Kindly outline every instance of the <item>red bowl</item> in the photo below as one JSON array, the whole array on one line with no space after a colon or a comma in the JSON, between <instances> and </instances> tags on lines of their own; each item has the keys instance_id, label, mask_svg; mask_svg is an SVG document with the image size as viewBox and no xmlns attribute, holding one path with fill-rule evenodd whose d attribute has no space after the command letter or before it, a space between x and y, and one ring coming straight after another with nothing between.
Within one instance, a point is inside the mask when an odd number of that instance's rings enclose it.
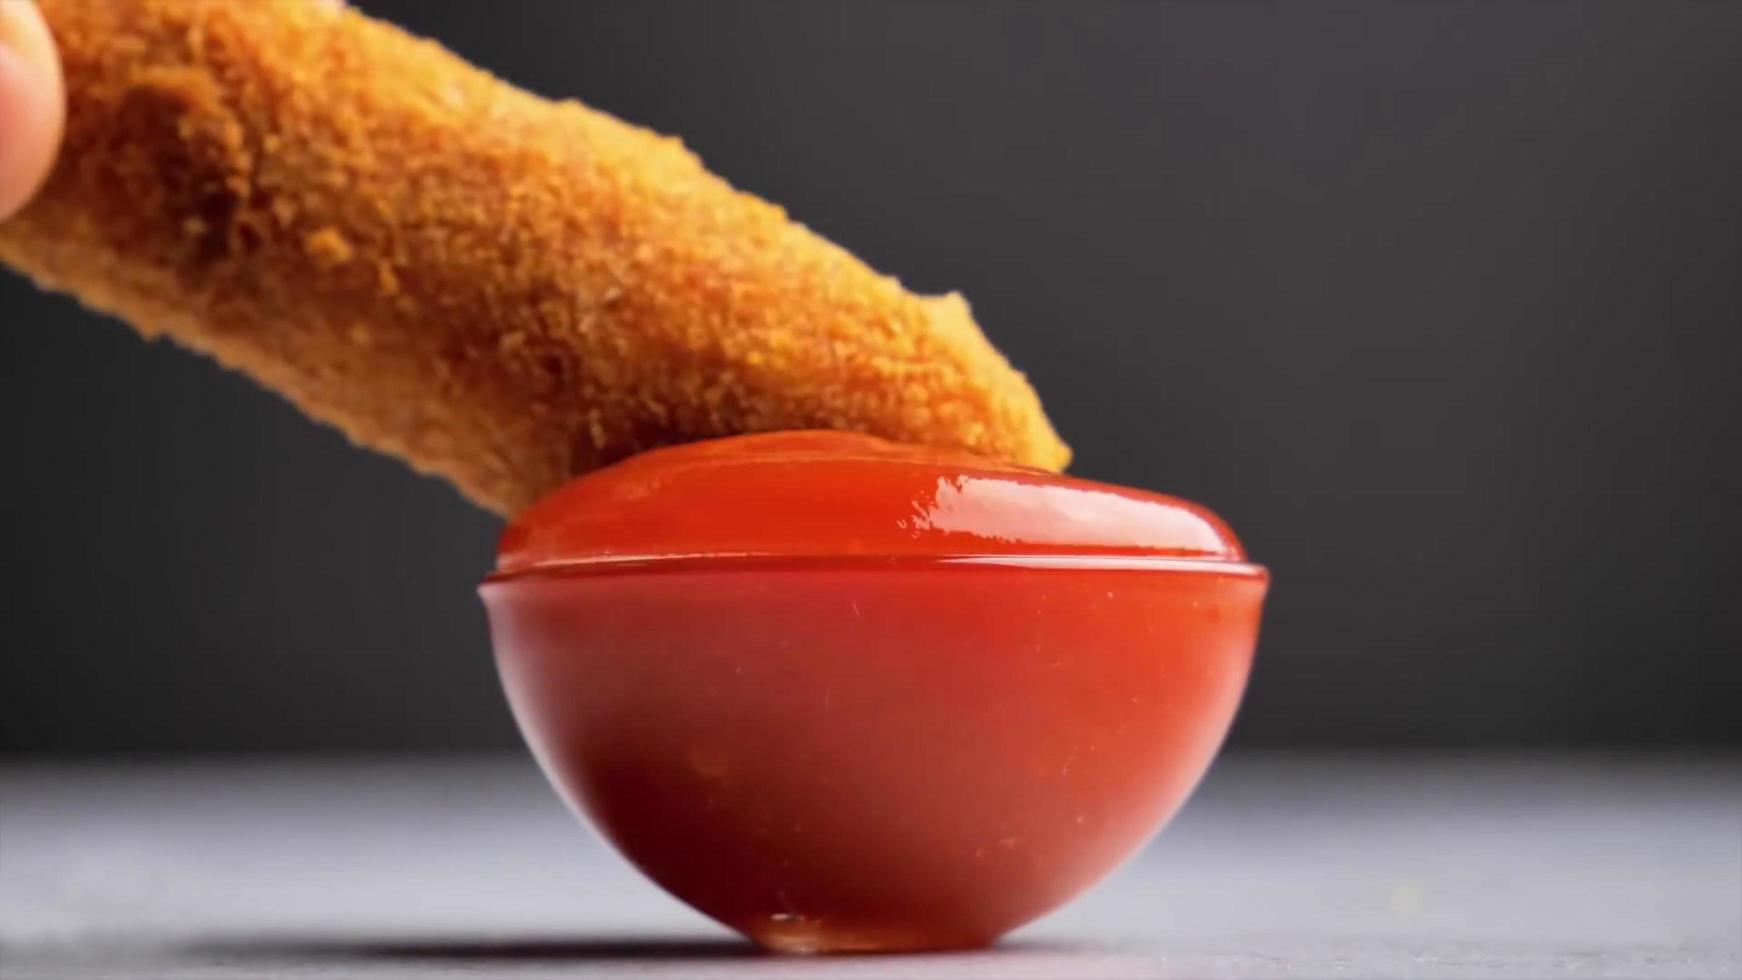
<instances>
[{"instance_id":1,"label":"red bowl","mask_svg":"<svg viewBox=\"0 0 1742 980\"><path fill-rule=\"evenodd\" d=\"M1267 579L1212 516L1183 502L967 460L827 437L782 435L731 441L723 464L720 447L669 449L578 481L520 519L504 540L502 569L483 586L498 663L516 719L550 780L629 860L679 899L770 948L788 951L897 950L979 946L1071 899L1140 848L1186 799L1227 731L1249 671ZM920 478L883 475L912 489L984 480L1004 484L992 497L1018 503L974 526L1070 526L1046 542L1003 537L976 555L937 547L935 527L900 546L860 535L854 494L889 491L842 455L868 446L883 453L869 469L922 469ZM1174 554L1153 540L1118 551L1084 540L1113 507L1132 531L1131 514L1095 494L1172 510ZM750 481L768 477L760 519L727 512L735 478ZM1042 488L1057 512L1048 518L1021 487ZM669 548L675 533L704 547L701 553ZM820 444L831 451L794 461Z\"/></svg>"}]
</instances>

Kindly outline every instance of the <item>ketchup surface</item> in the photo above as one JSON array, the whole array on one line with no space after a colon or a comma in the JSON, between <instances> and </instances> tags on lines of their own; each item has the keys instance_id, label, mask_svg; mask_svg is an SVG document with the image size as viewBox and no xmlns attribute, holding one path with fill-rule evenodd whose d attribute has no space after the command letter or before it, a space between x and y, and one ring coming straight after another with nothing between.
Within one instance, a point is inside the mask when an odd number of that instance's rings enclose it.
<instances>
[{"instance_id":1,"label":"ketchup surface","mask_svg":"<svg viewBox=\"0 0 1742 980\"><path fill-rule=\"evenodd\" d=\"M565 485L517 517L500 541L498 573L509 574L595 560L678 556L773 555L814 557L996 555L1140 555L1241 562L1245 555L1229 528L1203 507L1175 498L1002 464L961 453L893 444L873 437L833 432L792 432L727 438L648 452Z\"/></svg>"}]
</instances>

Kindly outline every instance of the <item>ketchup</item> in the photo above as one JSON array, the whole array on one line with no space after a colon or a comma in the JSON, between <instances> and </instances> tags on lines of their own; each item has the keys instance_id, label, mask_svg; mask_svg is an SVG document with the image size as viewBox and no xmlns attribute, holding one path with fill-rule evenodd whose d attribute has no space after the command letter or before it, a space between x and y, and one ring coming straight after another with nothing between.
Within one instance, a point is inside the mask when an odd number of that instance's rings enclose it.
<instances>
[{"instance_id":1,"label":"ketchup","mask_svg":"<svg viewBox=\"0 0 1742 980\"><path fill-rule=\"evenodd\" d=\"M1267 579L1214 514L1172 498L848 434L780 432L658 450L576 480L528 509L503 535L498 571L483 587L500 668L517 719L552 782L628 859L678 898L771 948L795 951L891 950L978 946L1077 895L1141 846L1187 797L1227 731L1248 673Z\"/></svg>"}]
</instances>

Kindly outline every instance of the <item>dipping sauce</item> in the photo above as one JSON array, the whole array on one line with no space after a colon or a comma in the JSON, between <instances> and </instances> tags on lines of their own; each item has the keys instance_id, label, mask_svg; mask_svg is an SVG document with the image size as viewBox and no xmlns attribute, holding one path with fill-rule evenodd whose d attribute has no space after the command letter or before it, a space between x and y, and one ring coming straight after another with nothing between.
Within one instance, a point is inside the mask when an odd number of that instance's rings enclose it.
<instances>
[{"instance_id":1,"label":"dipping sauce","mask_svg":"<svg viewBox=\"0 0 1742 980\"><path fill-rule=\"evenodd\" d=\"M652 452L574 481L526 511L503 536L498 572L483 585L498 661L516 718L552 782L629 860L677 897L770 948L791 951L897 950L978 946L1072 898L1137 850L1186 799L1226 733L1248 674L1267 578L1209 511L1172 498L840 433L782 433L720 440Z\"/></svg>"}]
</instances>

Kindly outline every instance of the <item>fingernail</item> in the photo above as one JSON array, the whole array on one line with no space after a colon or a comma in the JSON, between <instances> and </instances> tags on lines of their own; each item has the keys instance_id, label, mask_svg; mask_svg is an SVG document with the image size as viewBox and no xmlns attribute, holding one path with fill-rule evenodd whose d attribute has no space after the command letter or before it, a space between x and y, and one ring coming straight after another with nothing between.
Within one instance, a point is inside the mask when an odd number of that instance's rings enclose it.
<instances>
[{"instance_id":1,"label":"fingernail","mask_svg":"<svg viewBox=\"0 0 1742 980\"><path fill-rule=\"evenodd\" d=\"M56 80L55 88L58 92L61 73L61 62L54 52L54 40L36 4L28 0L0 0L0 52L22 63L25 69L36 75L48 75Z\"/></svg>"},{"instance_id":2,"label":"fingernail","mask_svg":"<svg viewBox=\"0 0 1742 980\"><path fill-rule=\"evenodd\" d=\"M39 21L39 15L30 0L0 0L0 48L15 50L27 43L33 30L32 24L26 23L26 18Z\"/></svg>"}]
</instances>

